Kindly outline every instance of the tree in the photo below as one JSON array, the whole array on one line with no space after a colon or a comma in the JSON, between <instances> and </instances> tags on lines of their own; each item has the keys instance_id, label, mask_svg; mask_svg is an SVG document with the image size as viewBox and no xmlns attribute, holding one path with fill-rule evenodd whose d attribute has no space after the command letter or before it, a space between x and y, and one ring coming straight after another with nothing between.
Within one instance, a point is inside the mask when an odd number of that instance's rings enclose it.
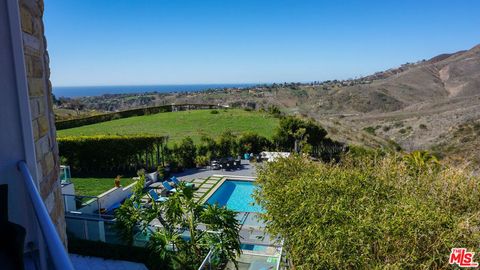
<instances>
[{"instance_id":1,"label":"tree","mask_svg":"<svg viewBox=\"0 0 480 270\"><path fill-rule=\"evenodd\" d=\"M218 264L227 260L235 261L235 259L241 251L240 247L239 224L236 218L236 213L218 205L205 206L194 199L192 189L181 183L177 188L177 192L173 193L166 202L152 202L152 208L134 207L145 194L134 194L126 206L121 206L125 211L116 212L117 219L121 218L130 221L120 223L118 228L123 235L130 231L132 239L134 231L141 231L150 236L147 247L153 259L152 264L159 269L169 268L174 269L197 269L208 252L212 250L214 254L213 262ZM161 228L152 229L147 225L156 218L162 224ZM188 231L189 239L183 237L184 231ZM206 225L206 229L200 229L199 223ZM128 217L120 217L126 213Z\"/></svg>"},{"instance_id":2,"label":"tree","mask_svg":"<svg viewBox=\"0 0 480 270\"><path fill-rule=\"evenodd\" d=\"M200 143L198 147L197 152L199 156L205 156L210 160L218 157L218 146L215 140L210 137L203 135L200 140Z\"/></svg>"},{"instance_id":3,"label":"tree","mask_svg":"<svg viewBox=\"0 0 480 270\"><path fill-rule=\"evenodd\" d=\"M196 148L191 137L187 137L182 140L182 141L178 147L174 151L174 152L181 167L188 168L195 167Z\"/></svg>"},{"instance_id":4,"label":"tree","mask_svg":"<svg viewBox=\"0 0 480 270\"><path fill-rule=\"evenodd\" d=\"M83 103L78 99L72 99L69 104L68 108L72 109L76 111L77 115L80 115L80 111L84 109L85 108L85 104Z\"/></svg>"},{"instance_id":5,"label":"tree","mask_svg":"<svg viewBox=\"0 0 480 270\"><path fill-rule=\"evenodd\" d=\"M242 133L238 139L238 150L237 152L241 154L244 153L252 153L257 154L270 148L272 143L266 138L257 134L258 133L250 132L244 132L246 133Z\"/></svg>"},{"instance_id":6,"label":"tree","mask_svg":"<svg viewBox=\"0 0 480 270\"><path fill-rule=\"evenodd\" d=\"M143 195L143 189L145 181L144 171L139 171L138 175L139 179L136 183L133 189L133 195L124 202L115 212L116 219L115 225L119 233L120 237L127 245L131 246L133 243L134 235L137 230L137 226L141 221L143 219L144 213L136 209L135 205L138 205Z\"/></svg>"},{"instance_id":7,"label":"tree","mask_svg":"<svg viewBox=\"0 0 480 270\"><path fill-rule=\"evenodd\" d=\"M308 138L308 134L306 134L306 129L304 128L299 128L294 132L292 131L293 134L290 134L293 136L294 140L294 149L295 153L299 154L303 146L307 144L306 139Z\"/></svg>"},{"instance_id":8,"label":"tree","mask_svg":"<svg viewBox=\"0 0 480 270\"><path fill-rule=\"evenodd\" d=\"M323 142L326 138L327 132L320 126L311 120L304 120L297 117L289 116L281 119L278 127L274 135L274 142L279 150L284 151L291 151L300 152L299 146L308 144L311 146L313 154L319 154L318 151Z\"/></svg>"},{"instance_id":9,"label":"tree","mask_svg":"<svg viewBox=\"0 0 480 270\"><path fill-rule=\"evenodd\" d=\"M239 153L236 153L237 146L236 137L231 131L224 131L219 137L217 145L218 145L218 152L219 156L223 158L230 157Z\"/></svg>"}]
</instances>

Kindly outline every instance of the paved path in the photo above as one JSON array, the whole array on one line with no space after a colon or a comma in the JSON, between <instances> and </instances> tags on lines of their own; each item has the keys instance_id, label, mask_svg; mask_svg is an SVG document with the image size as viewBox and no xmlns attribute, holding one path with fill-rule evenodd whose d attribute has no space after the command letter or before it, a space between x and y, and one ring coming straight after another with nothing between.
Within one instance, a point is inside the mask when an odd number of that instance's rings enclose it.
<instances>
[{"instance_id":1,"label":"paved path","mask_svg":"<svg viewBox=\"0 0 480 270\"><path fill-rule=\"evenodd\" d=\"M196 201L200 200L214 187L219 183L222 178L221 176L211 176L205 179L200 179L200 178L192 180L191 183L194 183L197 188L199 188L195 191L194 195L194 199L195 197Z\"/></svg>"}]
</instances>

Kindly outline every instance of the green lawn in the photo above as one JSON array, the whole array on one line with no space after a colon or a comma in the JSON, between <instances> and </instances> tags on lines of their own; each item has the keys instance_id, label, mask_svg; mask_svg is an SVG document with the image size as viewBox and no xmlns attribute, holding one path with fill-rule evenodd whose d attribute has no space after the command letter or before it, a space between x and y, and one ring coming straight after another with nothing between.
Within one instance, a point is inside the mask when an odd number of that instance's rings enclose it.
<instances>
[{"instance_id":1,"label":"green lawn","mask_svg":"<svg viewBox=\"0 0 480 270\"><path fill-rule=\"evenodd\" d=\"M75 191L76 195L87 196L98 196L104 192L109 190L114 187L114 178L73 178L70 180L74 183ZM121 178L121 186L125 187L134 182L131 178Z\"/></svg>"},{"instance_id":2,"label":"green lawn","mask_svg":"<svg viewBox=\"0 0 480 270\"><path fill-rule=\"evenodd\" d=\"M164 113L119 119L101 123L63 130L57 132L58 136L96 135L105 134L119 135L132 134L147 134L168 135L170 138L170 142L177 142L188 135L197 143L202 135L207 135L215 138L224 131L229 130L238 134L247 131L252 131L269 138L272 136L274 130L278 125L278 119L271 116L265 113L235 109L228 110L219 110L219 114L212 114L210 110L198 110Z\"/></svg>"}]
</instances>

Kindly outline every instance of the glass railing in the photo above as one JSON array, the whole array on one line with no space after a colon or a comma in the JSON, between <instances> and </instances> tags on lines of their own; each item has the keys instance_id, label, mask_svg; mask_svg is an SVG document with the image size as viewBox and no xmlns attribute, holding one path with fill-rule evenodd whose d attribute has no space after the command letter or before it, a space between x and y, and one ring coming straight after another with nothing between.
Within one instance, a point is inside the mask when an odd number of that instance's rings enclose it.
<instances>
[{"instance_id":1,"label":"glass railing","mask_svg":"<svg viewBox=\"0 0 480 270\"><path fill-rule=\"evenodd\" d=\"M65 185L70 184L71 182L71 180L70 167L68 166L61 165L60 168L59 180L62 186Z\"/></svg>"},{"instance_id":2,"label":"glass railing","mask_svg":"<svg viewBox=\"0 0 480 270\"><path fill-rule=\"evenodd\" d=\"M73 200L69 203L66 203L66 216L67 232L70 237L92 241L98 241L113 244L123 244L119 233L115 227L115 219L106 219L104 215L98 214L98 210L101 207L95 197L75 196L67 195L65 197L66 201ZM271 236L264 231L264 223L258 218L257 213L249 212L237 213L237 218L241 225L239 233L241 237L241 247L243 254L237 259L245 265L268 267L267 269L278 269L282 256L282 244L278 238ZM156 226L151 225L144 233L138 229L133 238L133 245L137 247L146 247L152 233L158 229ZM217 263L213 253L206 257L203 265L200 269L207 269ZM182 237L187 240L189 236L186 230ZM70 204L76 205L76 209L67 209ZM205 230L201 224L198 229Z\"/></svg>"},{"instance_id":3,"label":"glass railing","mask_svg":"<svg viewBox=\"0 0 480 270\"><path fill-rule=\"evenodd\" d=\"M68 236L83 240L96 241L104 242L114 244L120 244L121 242L118 234L115 229L115 222L107 220L90 217L81 216L81 217L70 215L66 215L65 217Z\"/></svg>"},{"instance_id":4,"label":"glass railing","mask_svg":"<svg viewBox=\"0 0 480 270\"><path fill-rule=\"evenodd\" d=\"M75 215L79 216L80 215L88 217L101 218L104 214L106 219L109 215L104 212L101 207L98 197L92 196L80 196L76 195L62 194L64 201L64 210L66 214L71 215Z\"/></svg>"}]
</instances>

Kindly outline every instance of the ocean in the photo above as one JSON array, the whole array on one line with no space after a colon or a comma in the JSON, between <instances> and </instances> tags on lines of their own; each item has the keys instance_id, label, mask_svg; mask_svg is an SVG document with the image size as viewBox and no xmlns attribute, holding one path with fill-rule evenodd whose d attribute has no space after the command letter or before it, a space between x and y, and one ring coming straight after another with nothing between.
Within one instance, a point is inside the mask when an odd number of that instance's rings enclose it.
<instances>
[{"instance_id":1,"label":"ocean","mask_svg":"<svg viewBox=\"0 0 480 270\"><path fill-rule=\"evenodd\" d=\"M160 93L177 92L182 92L201 91L209 89L214 89L231 88L235 87L242 88L253 86L258 84L248 83L244 83L242 84L196 84L174 85L143 85L121 86L85 86L53 87L53 93L57 98L62 97L71 97L94 96L98 96L106 94L118 94L135 93L156 92Z\"/></svg>"}]
</instances>

